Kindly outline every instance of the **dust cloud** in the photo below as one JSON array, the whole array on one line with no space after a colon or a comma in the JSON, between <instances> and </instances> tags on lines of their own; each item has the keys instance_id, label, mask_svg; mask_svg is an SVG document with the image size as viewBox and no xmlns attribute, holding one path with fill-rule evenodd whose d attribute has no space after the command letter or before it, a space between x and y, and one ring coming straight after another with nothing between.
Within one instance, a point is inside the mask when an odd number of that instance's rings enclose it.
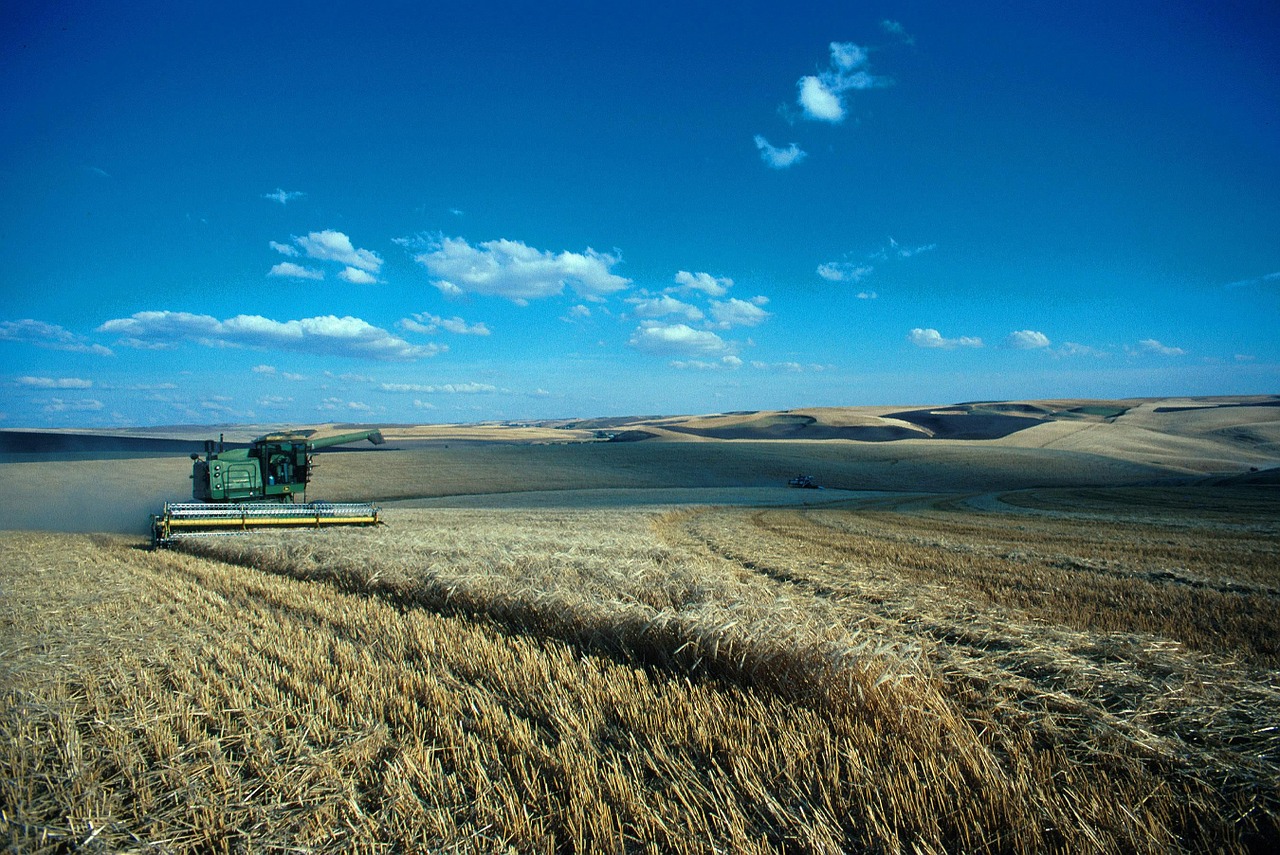
<instances>
[{"instance_id":1,"label":"dust cloud","mask_svg":"<svg viewBox=\"0 0 1280 855\"><path fill-rule=\"evenodd\" d=\"M190 501L190 459L182 456L112 459L45 459L33 454L22 462L0 462L0 530L34 530L72 532L104 532L148 536L151 514L160 512L165 501Z\"/></svg>"}]
</instances>

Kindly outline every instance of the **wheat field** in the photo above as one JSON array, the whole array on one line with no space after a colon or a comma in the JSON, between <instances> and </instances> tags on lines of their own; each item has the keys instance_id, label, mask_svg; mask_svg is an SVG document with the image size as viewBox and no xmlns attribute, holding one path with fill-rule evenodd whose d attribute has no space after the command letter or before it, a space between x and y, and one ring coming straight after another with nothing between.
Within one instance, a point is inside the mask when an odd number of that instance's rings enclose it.
<instances>
[{"instance_id":1,"label":"wheat field","mask_svg":"<svg viewBox=\"0 0 1280 855\"><path fill-rule=\"evenodd\" d=\"M1280 510L1266 491L1075 488L988 495L893 496L808 507L388 509L385 528L208 538L152 554L126 535L0 534L2 679L0 837L14 851L901 852L1073 852L1264 851L1280 837L1280 560Z\"/></svg>"}]
</instances>

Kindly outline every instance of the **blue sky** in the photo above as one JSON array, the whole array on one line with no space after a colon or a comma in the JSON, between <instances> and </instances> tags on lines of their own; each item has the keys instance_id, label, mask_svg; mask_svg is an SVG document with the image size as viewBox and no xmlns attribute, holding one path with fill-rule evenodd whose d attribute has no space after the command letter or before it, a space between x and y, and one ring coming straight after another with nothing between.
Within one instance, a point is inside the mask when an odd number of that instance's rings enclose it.
<instances>
[{"instance_id":1,"label":"blue sky","mask_svg":"<svg viewBox=\"0 0 1280 855\"><path fill-rule=\"evenodd\" d=\"M1190 3L340 3L297 4L45 3L12 8L0 39L0 227L6 258L0 270L0 428L250 422L441 422L988 399L1280 392L1280 13L1272 2Z\"/></svg>"}]
</instances>

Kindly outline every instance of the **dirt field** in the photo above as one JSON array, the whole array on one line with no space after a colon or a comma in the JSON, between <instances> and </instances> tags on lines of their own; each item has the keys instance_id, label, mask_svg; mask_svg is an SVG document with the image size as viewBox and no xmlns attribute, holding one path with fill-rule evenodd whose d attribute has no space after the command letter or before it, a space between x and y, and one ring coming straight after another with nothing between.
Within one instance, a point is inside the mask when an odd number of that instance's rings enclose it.
<instances>
[{"instance_id":1,"label":"dirt field","mask_svg":"<svg viewBox=\"0 0 1280 855\"><path fill-rule=\"evenodd\" d=\"M821 442L693 439L573 445L436 445L324 457L317 478L330 498L386 499L386 527L209 538L151 553L139 534L0 532L0 840L13 851L1062 852L1273 851L1280 832L1280 494L1266 472L1275 407L1170 414L1134 402L1080 420L1058 419L990 441ZM80 461L0 463L0 487L7 498L55 501L77 485L142 492L159 477L185 481L186 458L94 460L89 480ZM1151 454L1143 431L1191 441L1176 461ZM815 472L830 490L787 490L779 485L798 471Z\"/></svg>"}]
</instances>

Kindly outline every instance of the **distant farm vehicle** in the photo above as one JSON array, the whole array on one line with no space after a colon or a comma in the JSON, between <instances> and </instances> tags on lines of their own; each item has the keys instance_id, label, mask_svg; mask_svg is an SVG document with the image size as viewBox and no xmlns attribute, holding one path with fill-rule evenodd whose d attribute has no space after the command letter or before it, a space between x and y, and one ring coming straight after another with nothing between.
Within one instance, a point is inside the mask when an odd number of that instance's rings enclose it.
<instances>
[{"instance_id":1,"label":"distant farm vehicle","mask_svg":"<svg viewBox=\"0 0 1280 855\"><path fill-rule=\"evenodd\" d=\"M379 509L367 503L342 503L306 502L306 487L312 475L314 450L366 439L376 445L385 442L379 430L370 430L314 439L301 432L268 434L254 440L247 448L226 449L223 442L205 441L205 457L192 453L192 502L166 503L161 514L152 515L152 547L167 546L178 538L274 527L321 527L379 524Z\"/></svg>"},{"instance_id":2,"label":"distant farm vehicle","mask_svg":"<svg viewBox=\"0 0 1280 855\"><path fill-rule=\"evenodd\" d=\"M824 489L816 481L813 476L801 474L794 477L789 480L789 486L796 488L817 489Z\"/></svg>"}]
</instances>

